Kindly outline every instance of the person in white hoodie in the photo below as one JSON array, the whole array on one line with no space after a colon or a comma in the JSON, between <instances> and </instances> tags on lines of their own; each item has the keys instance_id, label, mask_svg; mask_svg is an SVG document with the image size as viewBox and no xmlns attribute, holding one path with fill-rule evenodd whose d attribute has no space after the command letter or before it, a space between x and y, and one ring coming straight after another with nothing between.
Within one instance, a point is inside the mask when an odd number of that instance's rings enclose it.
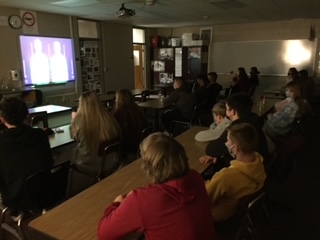
<instances>
[{"instance_id":1,"label":"person in white hoodie","mask_svg":"<svg viewBox=\"0 0 320 240\"><path fill-rule=\"evenodd\" d=\"M230 166L219 171L206 184L206 188L211 201L211 211L215 222L221 222L226 220L235 214L239 200L244 197L252 194L259 190L263 187L266 176L263 163L263 157L258 153L254 151L258 141L258 135L254 126L248 123L238 123L240 124L231 125L228 129L228 133L226 145L231 156L232 156L236 159L230 162Z\"/></svg>"},{"instance_id":2,"label":"person in white hoodie","mask_svg":"<svg viewBox=\"0 0 320 240\"><path fill-rule=\"evenodd\" d=\"M218 139L229 125L230 125L231 121L226 117L226 107L225 103L218 102L220 103L218 103L213 106L212 111L214 121L210 126L208 130L201 131L196 134L195 139L197 141L202 142L206 142Z\"/></svg>"}]
</instances>

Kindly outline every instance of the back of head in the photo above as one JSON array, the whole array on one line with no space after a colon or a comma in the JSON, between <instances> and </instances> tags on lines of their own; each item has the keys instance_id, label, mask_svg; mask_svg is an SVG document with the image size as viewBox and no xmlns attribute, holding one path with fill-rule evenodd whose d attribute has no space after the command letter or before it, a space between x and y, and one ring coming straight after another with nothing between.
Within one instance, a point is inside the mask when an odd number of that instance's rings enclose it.
<instances>
[{"instance_id":1,"label":"back of head","mask_svg":"<svg viewBox=\"0 0 320 240\"><path fill-rule=\"evenodd\" d=\"M259 139L258 134L255 128L252 124L246 123L241 123L232 125L228 128L229 136L233 143L238 145L242 152L247 154L252 153L254 152L257 146L258 142Z\"/></svg>"},{"instance_id":2,"label":"back of head","mask_svg":"<svg viewBox=\"0 0 320 240\"><path fill-rule=\"evenodd\" d=\"M236 94L231 95L226 99L226 103L227 103L229 108L235 110L240 118L252 112L253 102L251 98L248 94L242 93L238 93Z\"/></svg>"},{"instance_id":3,"label":"back of head","mask_svg":"<svg viewBox=\"0 0 320 240\"><path fill-rule=\"evenodd\" d=\"M148 177L152 179L156 183L164 183L174 179L179 178L187 174L189 170L188 161L185 151L182 145L177 142L176 140L161 133L155 133L148 136L142 143L140 147L142 162L142 166Z\"/></svg>"},{"instance_id":4,"label":"back of head","mask_svg":"<svg viewBox=\"0 0 320 240\"><path fill-rule=\"evenodd\" d=\"M3 98L0 103L0 116L11 125L17 126L22 124L26 118L28 114L28 110L25 102L21 99L19 98L13 97L11 98Z\"/></svg>"},{"instance_id":5,"label":"back of head","mask_svg":"<svg viewBox=\"0 0 320 240\"><path fill-rule=\"evenodd\" d=\"M247 78L248 77L246 72L245 68L241 67L238 68L239 76L241 78Z\"/></svg>"},{"instance_id":6,"label":"back of head","mask_svg":"<svg viewBox=\"0 0 320 240\"><path fill-rule=\"evenodd\" d=\"M304 70L299 71L299 75L301 79L305 79L308 78L308 71L306 69L302 69Z\"/></svg>"},{"instance_id":7,"label":"back of head","mask_svg":"<svg viewBox=\"0 0 320 240\"><path fill-rule=\"evenodd\" d=\"M288 76L292 78L294 80L296 80L297 79L299 74L297 69L294 67L290 67L292 68L289 68L288 72Z\"/></svg>"},{"instance_id":8,"label":"back of head","mask_svg":"<svg viewBox=\"0 0 320 240\"><path fill-rule=\"evenodd\" d=\"M258 67L253 66L255 67L251 67L250 75L251 73L251 75L256 76L260 74L260 73L257 68Z\"/></svg>"},{"instance_id":9,"label":"back of head","mask_svg":"<svg viewBox=\"0 0 320 240\"><path fill-rule=\"evenodd\" d=\"M178 88L182 87L185 83L185 81L183 77L176 77L174 83L174 87L175 89Z\"/></svg>"},{"instance_id":10,"label":"back of head","mask_svg":"<svg viewBox=\"0 0 320 240\"><path fill-rule=\"evenodd\" d=\"M219 116L226 117L226 107L225 103L221 102L217 102L219 103L216 103L212 109L212 113Z\"/></svg>"},{"instance_id":11,"label":"back of head","mask_svg":"<svg viewBox=\"0 0 320 240\"><path fill-rule=\"evenodd\" d=\"M80 98L79 103L78 113L76 118L81 117L81 126L78 127L83 131L84 139L88 139L87 144L90 150L97 150L102 142L109 141L120 137L120 128L117 122L109 112L105 109L97 96L94 91L87 91L82 94ZM77 130L72 128L74 134Z\"/></svg>"},{"instance_id":12,"label":"back of head","mask_svg":"<svg viewBox=\"0 0 320 240\"><path fill-rule=\"evenodd\" d=\"M116 108L127 108L131 107L135 105L135 101L134 98L131 93L130 90L126 89L122 89L118 91L117 90L116 97Z\"/></svg>"},{"instance_id":13,"label":"back of head","mask_svg":"<svg viewBox=\"0 0 320 240\"><path fill-rule=\"evenodd\" d=\"M210 79L208 79L212 82L216 82L218 77L217 73L215 72L210 72L207 74Z\"/></svg>"}]
</instances>

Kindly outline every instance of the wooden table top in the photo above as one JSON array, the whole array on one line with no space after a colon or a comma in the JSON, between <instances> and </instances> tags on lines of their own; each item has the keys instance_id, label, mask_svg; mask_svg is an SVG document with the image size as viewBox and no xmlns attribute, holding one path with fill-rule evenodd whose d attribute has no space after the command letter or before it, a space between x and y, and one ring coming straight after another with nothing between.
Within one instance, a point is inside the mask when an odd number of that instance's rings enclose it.
<instances>
[{"instance_id":1,"label":"wooden table top","mask_svg":"<svg viewBox=\"0 0 320 240\"><path fill-rule=\"evenodd\" d=\"M255 101L254 105L253 106L252 111L260 116L264 116L270 112L273 108L276 102L282 101L280 99L266 98L265 103L265 104L260 103L262 102Z\"/></svg>"},{"instance_id":2,"label":"wooden table top","mask_svg":"<svg viewBox=\"0 0 320 240\"><path fill-rule=\"evenodd\" d=\"M147 186L150 182L141 168L141 160L138 159L115 173L77 195L32 221L29 225L32 229L36 230L51 238L60 239L76 240L83 239L96 239L98 223L103 215L105 208L109 206L119 194L125 194L138 187ZM201 173L208 167L208 164L201 164L198 159L203 155L205 151L206 143L195 142L194 137L198 131L208 128L200 127L194 127L175 138L184 146L189 159L189 166Z\"/></svg>"},{"instance_id":3,"label":"wooden table top","mask_svg":"<svg viewBox=\"0 0 320 240\"><path fill-rule=\"evenodd\" d=\"M71 143L75 141L72 137L71 139L70 128L70 124L68 124L54 129L52 130L56 133L53 135L49 136L49 141L51 149L53 149ZM57 132L56 130L61 128L62 130L63 128L63 132Z\"/></svg>"},{"instance_id":4,"label":"wooden table top","mask_svg":"<svg viewBox=\"0 0 320 240\"><path fill-rule=\"evenodd\" d=\"M28 109L29 113L36 113L40 112L47 111L47 115L48 114L56 113L66 111L71 111L72 109L73 108L63 106L53 105L47 105L38 107L32 108L30 108Z\"/></svg>"},{"instance_id":5,"label":"wooden table top","mask_svg":"<svg viewBox=\"0 0 320 240\"><path fill-rule=\"evenodd\" d=\"M158 110L166 108L170 106L170 104L168 105L169 104L165 104L163 103L165 102L158 99L154 99L156 100L152 100L144 102L138 103L139 106L143 108L155 109L159 109Z\"/></svg>"}]
</instances>

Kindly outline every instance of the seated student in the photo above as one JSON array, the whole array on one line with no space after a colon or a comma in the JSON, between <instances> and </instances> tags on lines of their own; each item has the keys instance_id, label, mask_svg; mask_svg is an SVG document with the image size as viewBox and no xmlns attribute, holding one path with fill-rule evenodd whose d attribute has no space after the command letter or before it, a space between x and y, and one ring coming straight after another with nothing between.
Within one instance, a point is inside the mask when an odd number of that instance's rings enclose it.
<instances>
[{"instance_id":1,"label":"seated student","mask_svg":"<svg viewBox=\"0 0 320 240\"><path fill-rule=\"evenodd\" d=\"M288 99L289 97L288 103L283 109L272 114L272 113L268 114L267 118L268 118L266 126L266 133L270 138L272 140L276 143L278 143L278 141L281 137L285 137L290 131L293 127L294 121L297 117L300 117L305 114L311 112L309 107L305 100L301 98L301 94L300 87L299 83L296 81L292 81L287 84L287 89L286 94Z\"/></svg>"},{"instance_id":2,"label":"seated student","mask_svg":"<svg viewBox=\"0 0 320 240\"><path fill-rule=\"evenodd\" d=\"M237 74L233 77L232 82L231 94L240 93L240 92L249 93L250 86L250 81L245 69L243 67L239 67L238 70Z\"/></svg>"},{"instance_id":3,"label":"seated student","mask_svg":"<svg viewBox=\"0 0 320 240\"><path fill-rule=\"evenodd\" d=\"M127 155L132 154L136 155L141 139L142 130L150 125L145 114L141 108L136 104L134 99L131 93L128 89L123 89L116 92L116 105L114 110L113 115L120 125L122 132L122 152Z\"/></svg>"},{"instance_id":4,"label":"seated student","mask_svg":"<svg viewBox=\"0 0 320 240\"><path fill-rule=\"evenodd\" d=\"M98 171L100 164L100 160L99 151L103 144L111 143L121 140L121 128L116 120L103 106L99 100L98 96L93 91L89 91L82 94L79 99L79 106L76 112L72 113L71 131L72 135L77 141L77 145L72 154L71 162L75 164L78 169L84 172L94 174ZM109 156L108 162L105 166L104 172L109 173L115 170L119 166L118 157L113 154Z\"/></svg>"},{"instance_id":5,"label":"seated student","mask_svg":"<svg viewBox=\"0 0 320 240\"><path fill-rule=\"evenodd\" d=\"M4 205L8 206L13 216L17 216L29 207L29 203L27 198L24 194L24 183L29 176L39 171L43 170L52 166L53 162L48 136L42 129L37 128L33 128L23 123L29 113L26 104L19 98L3 98L0 103L0 116L1 122L5 125L7 129L0 133L0 191Z\"/></svg>"},{"instance_id":6,"label":"seated student","mask_svg":"<svg viewBox=\"0 0 320 240\"><path fill-rule=\"evenodd\" d=\"M209 98L209 102L210 108L212 108L216 102L221 90L222 90L222 87L217 81L218 76L216 72L209 72L208 74L209 86L208 84Z\"/></svg>"},{"instance_id":7,"label":"seated student","mask_svg":"<svg viewBox=\"0 0 320 240\"><path fill-rule=\"evenodd\" d=\"M249 123L253 125L258 133L259 138L257 148L255 149L264 159L264 163L267 164L269 159L269 155L267 142L266 138L262 129L264 123L262 119L255 113L251 112L253 104L252 100L247 94L243 93L240 93L229 96L226 101L226 114L228 118L232 121L231 126L241 123ZM226 167L230 165L230 160L227 147L224 145L227 140L227 131L224 132L218 139L211 142L207 145L206 150L206 155L200 158L199 160L204 163L211 162L216 162L219 157L224 156L223 161L218 161L221 167Z\"/></svg>"},{"instance_id":8,"label":"seated student","mask_svg":"<svg viewBox=\"0 0 320 240\"><path fill-rule=\"evenodd\" d=\"M210 211L210 202L205 188L205 184L202 178L196 171L189 169L187 156L183 147L175 140L161 133L154 133L146 138L141 145L141 149L142 168L153 183L146 187L135 189L125 196L120 194L111 205L105 210L104 215L100 222L98 230L98 239L122 239L130 233L139 232L144 234L146 238L150 240L169 239L177 239L192 240L196 239L207 240L213 240L218 239L216 234L213 220Z\"/></svg>"},{"instance_id":9,"label":"seated student","mask_svg":"<svg viewBox=\"0 0 320 240\"><path fill-rule=\"evenodd\" d=\"M221 135L230 124L232 122L227 118L226 117L226 108L225 103L219 103L215 104L212 110L214 121L210 126L211 127L207 130L201 131L195 135L195 140L201 142L206 142L210 141L215 140L221 136Z\"/></svg>"},{"instance_id":10,"label":"seated student","mask_svg":"<svg viewBox=\"0 0 320 240\"><path fill-rule=\"evenodd\" d=\"M161 115L161 119L166 131L170 132L170 130L171 122L175 120L183 121L187 121L191 119L192 118L193 110L197 103L197 101L195 97L192 93L188 91L185 85L184 80L183 78L176 78L174 84L174 90L170 95L170 96L164 99L165 106L166 105L174 104L174 108L166 111Z\"/></svg>"},{"instance_id":11,"label":"seated student","mask_svg":"<svg viewBox=\"0 0 320 240\"><path fill-rule=\"evenodd\" d=\"M316 86L314 80L310 77L308 76L308 72L306 69L302 69L304 70L299 71L299 77L298 81L300 85L301 91L301 95L303 99L307 100L307 102L311 105L312 105L314 101L315 95Z\"/></svg>"},{"instance_id":12,"label":"seated student","mask_svg":"<svg viewBox=\"0 0 320 240\"><path fill-rule=\"evenodd\" d=\"M212 214L215 222L220 222L226 220L234 215L235 212L240 199L243 197L250 195L259 190L263 187L266 176L264 169L263 160L262 156L255 151L258 141L258 135L254 126L247 123L241 123L230 126L228 129L227 141L225 144L230 154L236 160L230 161L230 166L221 170L214 175L211 180L206 183L208 194L211 200Z\"/></svg>"}]
</instances>

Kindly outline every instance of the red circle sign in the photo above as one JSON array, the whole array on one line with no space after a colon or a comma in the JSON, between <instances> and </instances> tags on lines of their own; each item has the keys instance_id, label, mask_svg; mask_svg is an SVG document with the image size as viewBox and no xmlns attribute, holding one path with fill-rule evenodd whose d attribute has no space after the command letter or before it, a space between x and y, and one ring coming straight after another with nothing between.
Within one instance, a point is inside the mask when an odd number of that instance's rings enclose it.
<instances>
[{"instance_id":1,"label":"red circle sign","mask_svg":"<svg viewBox=\"0 0 320 240\"><path fill-rule=\"evenodd\" d=\"M24 24L31 27L32 26L35 24L35 18L33 14L29 12L25 12L23 15L22 19L23 19Z\"/></svg>"}]
</instances>

